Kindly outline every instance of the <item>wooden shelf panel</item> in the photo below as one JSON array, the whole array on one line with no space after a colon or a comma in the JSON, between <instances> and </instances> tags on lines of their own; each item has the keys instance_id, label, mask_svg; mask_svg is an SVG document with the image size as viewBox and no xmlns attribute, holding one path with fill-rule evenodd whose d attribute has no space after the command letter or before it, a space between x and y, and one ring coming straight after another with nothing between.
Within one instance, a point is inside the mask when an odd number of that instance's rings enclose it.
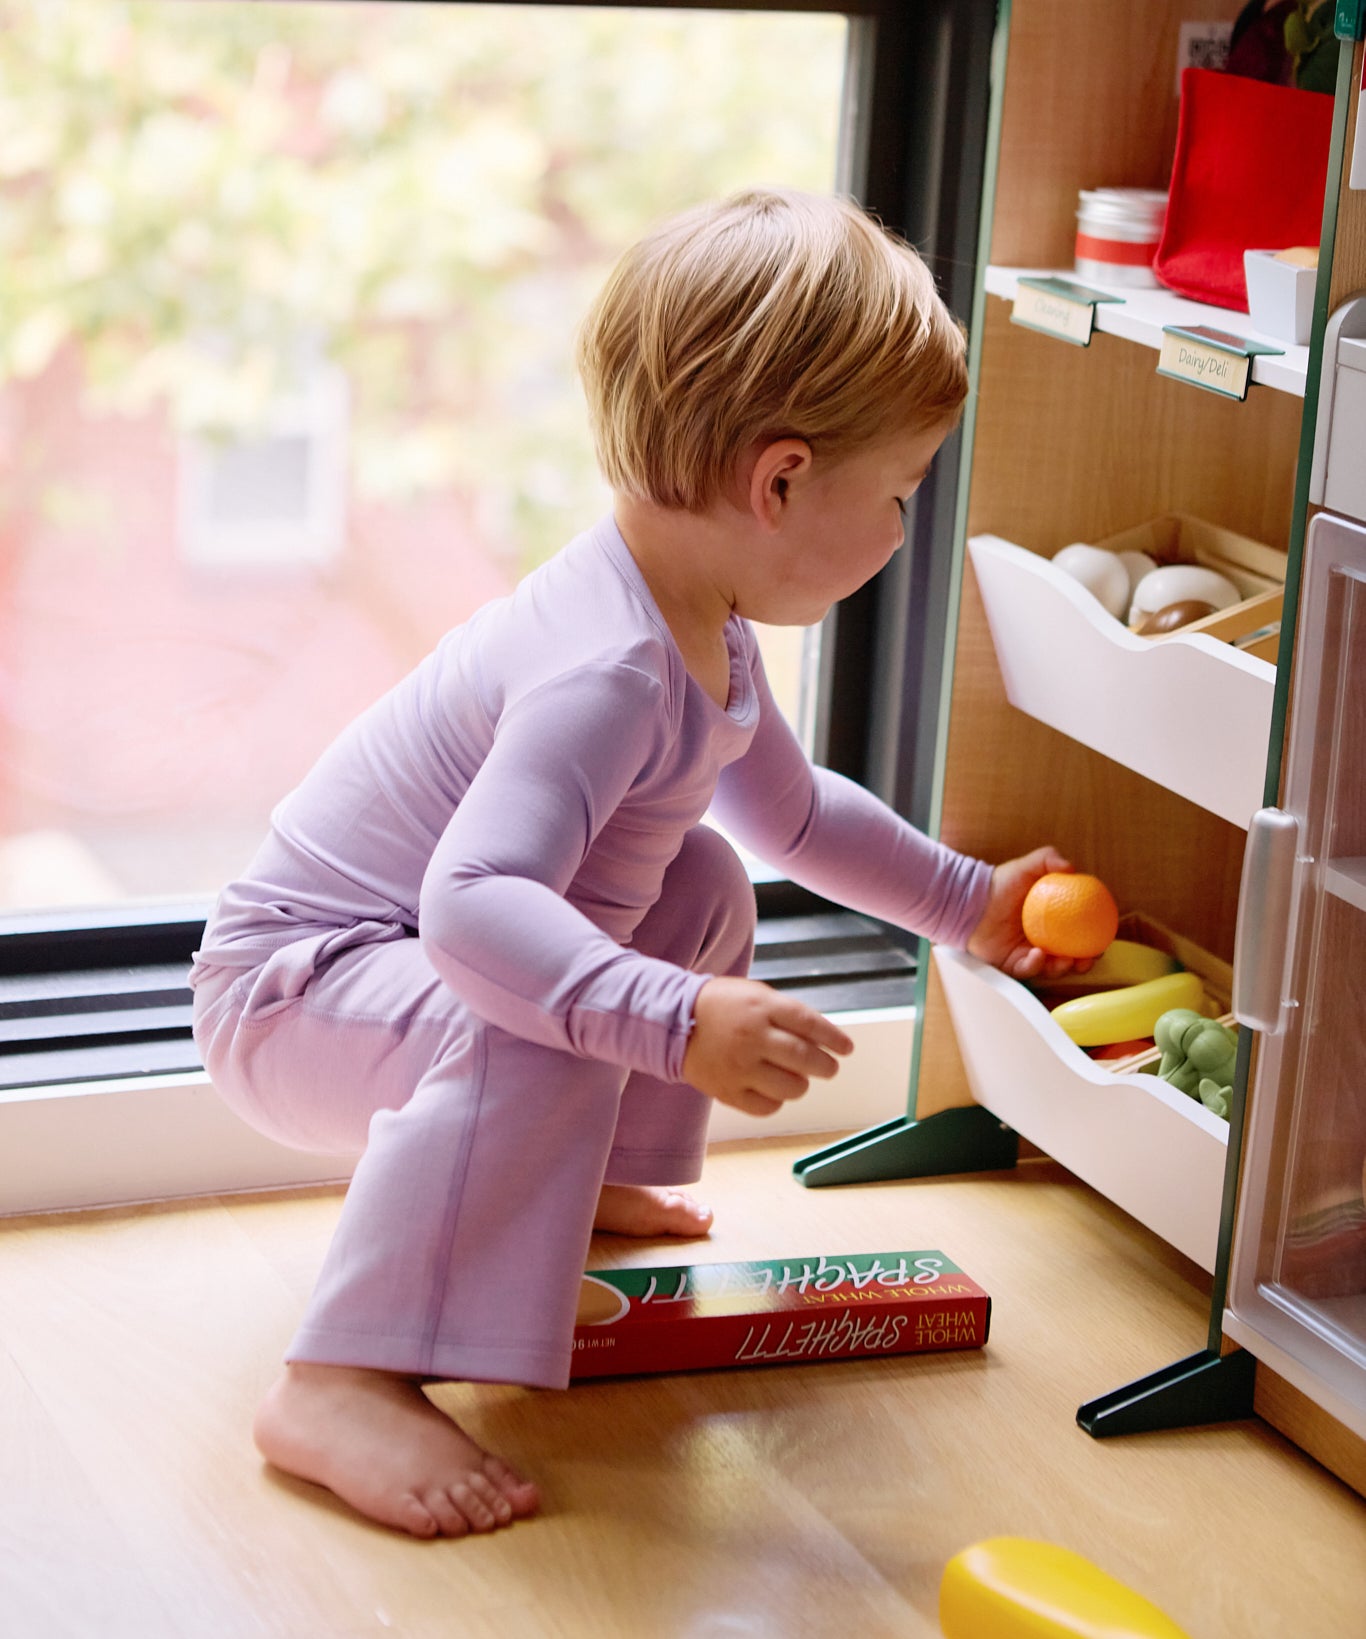
<instances>
[{"instance_id":1,"label":"wooden shelf panel","mask_svg":"<svg viewBox=\"0 0 1366 1639\"><path fill-rule=\"evenodd\" d=\"M1255 384L1304 398L1310 348L1283 342L1253 330L1247 315L1187 300L1165 289L1131 289L1105 286L1089 281L1079 281L1122 298L1119 302L1099 304L1096 309L1096 330L1157 351L1161 346L1164 325L1209 326L1284 349L1283 353L1258 355L1252 360L1251 380ZM1070 269L992 267L986 269L985 284L988 293L1013 302L1022 276L1077 278Z\"/></svg>"}]
</instances>

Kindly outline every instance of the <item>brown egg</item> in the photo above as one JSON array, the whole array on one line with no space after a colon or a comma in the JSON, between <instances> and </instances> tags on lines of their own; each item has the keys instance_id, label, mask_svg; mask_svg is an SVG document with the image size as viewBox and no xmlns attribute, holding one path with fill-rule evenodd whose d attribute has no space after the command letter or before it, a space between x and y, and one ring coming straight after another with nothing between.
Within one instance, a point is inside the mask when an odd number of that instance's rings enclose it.
<instances>
[{"instance_id":1,"label":"brown egg","mask_svg":"<svg viewBox=\"0 0 1366 1639\"><path fill-rule=\"evenodd\" d=\"M1198 600L1182 600L1165 606L1149 616L1138 629L1140 635L1151 636L1164 634L1215 613L1214 605Z\"/></svg>"}]
</instances>

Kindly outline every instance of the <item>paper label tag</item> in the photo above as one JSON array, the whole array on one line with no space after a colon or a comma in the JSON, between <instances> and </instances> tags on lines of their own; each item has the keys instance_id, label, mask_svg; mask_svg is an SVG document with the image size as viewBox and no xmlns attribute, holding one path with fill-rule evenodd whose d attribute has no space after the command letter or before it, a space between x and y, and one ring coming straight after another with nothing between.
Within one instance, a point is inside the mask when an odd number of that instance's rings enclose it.
<instances>
[{"instance_id":1,"label":"paper label tag","mask_svg":"<svg viewBox=\"0 0 1366 1639\"><path fill-rule=\"evenodd\" d=\"M1158 366L1160 373L1239 399L1245 398L1252 361L1245 355L1239 355L1180 334L1168 333L1163 337Z\"/></svg>"},{"instance_id":2,"label":"paper label tag","mask_svg":"<svg viewBox=\"0 0 1366 1639\"><path fill-rule=\"evenodd\" d=\"M1252 360L1248 353L1234 350L1189 333L1169 330L1163 333L1157 372L1242 401L1246 397L1250 376Z\"/></svg>"},{"instance_id":3,"label":"paper label tag","mask_svg":"<svg viewBox=\"0 0 1366 1639\"><path fill-rule=\"evenodd\" d=\"M1011 314L1012 321L1077 345L1088 346L1094 327L1096 301L1113 299L1082 286L1055 279L1031 281L1021 279Z\"/></svg>"}]
</instances>

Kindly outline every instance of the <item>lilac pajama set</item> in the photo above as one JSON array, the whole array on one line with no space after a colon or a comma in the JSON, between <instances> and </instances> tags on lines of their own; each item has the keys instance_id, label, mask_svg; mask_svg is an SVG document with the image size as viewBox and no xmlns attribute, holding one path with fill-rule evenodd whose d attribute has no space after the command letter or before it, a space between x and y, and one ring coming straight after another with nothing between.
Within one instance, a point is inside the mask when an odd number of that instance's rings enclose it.
<instances>
[{"instance_id":1,"label":"lilac pajama set","mask_svg":"<svg viewBox=\"0 0 1366 1639\"><path fill-rule=\"evenodd\" d=\"M856 784L811 765L772 701L748 623L729 621L730 699L723 710L691 678L624 540L609 517L443 640L417 668L346 730L277 811L257 856L217 900L192 972L196 1038L217 1091L245 1121L288 1146L360 1156L324 1266L288 1358L436 1377L565 1386L579 1286L602 1183L685 1183L700 1175L710 1101L680 1080L695 998L706 977L747 972L754 931L754 893L732 848L701 820L708 809L748 847L818 893L949 944L964 945L985 906L991 867L929 841Z\"/></svg>"}]
</instances>

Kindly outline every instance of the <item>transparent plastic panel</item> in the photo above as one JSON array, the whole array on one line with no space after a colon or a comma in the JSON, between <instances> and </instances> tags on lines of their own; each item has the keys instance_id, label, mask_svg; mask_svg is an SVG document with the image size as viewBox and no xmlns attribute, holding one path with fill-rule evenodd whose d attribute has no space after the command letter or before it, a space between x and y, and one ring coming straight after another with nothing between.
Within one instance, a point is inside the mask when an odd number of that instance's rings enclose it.
<instances>
[{"instance_id":1,"label":"transparent plastic panel","mask_svg":"<svg viewBox=\"0 0 1366 1639\"><path fill-rule=\"evenodd\" d=\"M1366 578L1339 568L1327 575L1314 741L1314 777L1308 792L1305 841L1311 887L1302 904L1294 993L1300 1000L1294 1041L1285 1063L1292 1072L1282 1127L1285 1161L1278 1201L1268 1204L1259 1275L1272 1289L1267 1295L1366 1363L1366 1004L1362 983L1366 970L1366 705Z\"/></svg>"}]
</instances>

